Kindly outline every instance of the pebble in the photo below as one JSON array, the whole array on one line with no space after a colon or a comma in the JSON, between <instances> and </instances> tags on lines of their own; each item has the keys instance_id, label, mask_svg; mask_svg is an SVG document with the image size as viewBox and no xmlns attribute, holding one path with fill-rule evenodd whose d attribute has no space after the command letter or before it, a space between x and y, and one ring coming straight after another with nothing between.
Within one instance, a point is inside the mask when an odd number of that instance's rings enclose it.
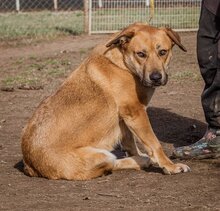
<instances>
[{"instance_id":1,"label":"pebble","mask_svg":"<svg viewBox=\"0 0 220 211\"><path fill-rule=\"evenodd\" d=\"M0 122L1 123L5 123L7 121L4 119L3 118Z\"/></svg>"}]
</instances>

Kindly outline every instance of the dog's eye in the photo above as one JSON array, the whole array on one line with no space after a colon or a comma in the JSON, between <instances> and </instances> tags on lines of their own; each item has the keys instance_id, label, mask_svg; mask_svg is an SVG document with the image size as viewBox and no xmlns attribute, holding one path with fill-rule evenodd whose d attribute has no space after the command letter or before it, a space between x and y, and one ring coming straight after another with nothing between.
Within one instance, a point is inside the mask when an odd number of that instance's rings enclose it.
<instances>
[{"instance_id":1,"label":"dog's eye","mask_svg":"<svg viewBox=\"0 0 220 211\"><path fill-rule=\"evenodd\" d=\"M164 49L159 51L159 55L162 56L166 55L167 51L167 50Z\"/></svg>"},{"instance_id":2,"label":"dog's eye","mask_svg":"<svg viewBox=\"0 0 220 211\"><path fill-rule=\"evenodd\" d=\"M146 56L147 55L143 52L137 52L137 55L142 58L145 58Z\"/></svg>"}]
</instances>

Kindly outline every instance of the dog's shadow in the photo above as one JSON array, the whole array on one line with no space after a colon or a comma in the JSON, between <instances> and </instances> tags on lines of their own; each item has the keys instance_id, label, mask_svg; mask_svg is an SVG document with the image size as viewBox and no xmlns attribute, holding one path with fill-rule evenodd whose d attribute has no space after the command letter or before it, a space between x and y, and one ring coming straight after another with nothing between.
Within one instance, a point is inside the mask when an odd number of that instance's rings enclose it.
<instances>
[{"instance_id":1,"label":"dog's shadow","mask_svg":"<svg viewBox=\"0 0 220 211\"><path fill-rule=\"evenodd\" d=\"M20 171L20 172L24 172L24 164L22 160L21 160L15 164L14 167L16 169Z\"/></svg>"},{"instance_id":2,"label":"dog's shadow","mask_svg":"<svg viewBox=\"0 0 220 211\"><path fill-rule=\"evenodd\" d=\"M200 121L186 117L184 117L175 113L173 113L166 109L153 107L149 107L147 111L147 112L149 116L152 127L156 135L161 142L171 143L175 147L177 147L191 144L195 142L200 139L203 135L206 129L206 124ZM113 152L119 159L124 157L125 155L123 151L120 151L120 149L117 149ZM23 169L24 165L22 161L20 161L14 165L14 168L18 169L18 170L23 172ZM161 172L161 170L157 168L153 167L152 167L146 171L150 171Z\"/></svg>"},{"instance_id":3,"label":"dog's shadow","mask_svg":"<svg viewBox=\"0 0 220 211\"><path fill-rule=\"evenodd\" d=\"M166 109L153 107L149 107L147 111L153 129L156 135L161 142L171 143L175 147L177 147L191 144L197 141L204 135L206 128L206 124L203 122L190 118L181 116Z\"/></svg>"}]
</instances>

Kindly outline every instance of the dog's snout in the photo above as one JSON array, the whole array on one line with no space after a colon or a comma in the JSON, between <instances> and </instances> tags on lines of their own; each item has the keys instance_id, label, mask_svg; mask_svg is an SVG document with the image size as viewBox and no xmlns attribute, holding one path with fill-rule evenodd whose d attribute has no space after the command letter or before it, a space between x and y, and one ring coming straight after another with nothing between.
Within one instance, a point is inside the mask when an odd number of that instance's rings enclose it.
<instances>
[{"instance_id":1,"label":"dog's snout","mask_svg":"<svg viewBox=\"0 0 220 211\"><path fill-rule=\"evenodd\" d=\"M160 72L156 71L155 71L151 73L150 76L150 80L154 82L159 82L162 78L162 74Z\"/></svg>"}]
</instances>

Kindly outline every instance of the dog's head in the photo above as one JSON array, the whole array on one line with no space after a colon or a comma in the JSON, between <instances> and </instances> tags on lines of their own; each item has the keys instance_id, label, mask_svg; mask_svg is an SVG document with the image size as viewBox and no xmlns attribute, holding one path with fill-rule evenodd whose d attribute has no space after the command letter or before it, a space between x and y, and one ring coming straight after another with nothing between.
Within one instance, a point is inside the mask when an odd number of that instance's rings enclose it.
<instances>
[{"instance_id":1,"label":"dog's head","mask_svg":"<svg viewBox=\"0 0 220 211\"><path fill-rule=\"evenodd\" d=\"M170 28L158 28L154 27L141 23L136 23L129 26L117 34L106 44L106 47L111 48L117 47L122 52L123 56L124 63L129 70L139 77L143 84L143 85L153 87L167 84L167 79L168 79L166 71L172 55L172 48L175 44L178 45L181 50L186 51L185 47L181 43L179 35Z\"/></svg>"}]
</instances>

